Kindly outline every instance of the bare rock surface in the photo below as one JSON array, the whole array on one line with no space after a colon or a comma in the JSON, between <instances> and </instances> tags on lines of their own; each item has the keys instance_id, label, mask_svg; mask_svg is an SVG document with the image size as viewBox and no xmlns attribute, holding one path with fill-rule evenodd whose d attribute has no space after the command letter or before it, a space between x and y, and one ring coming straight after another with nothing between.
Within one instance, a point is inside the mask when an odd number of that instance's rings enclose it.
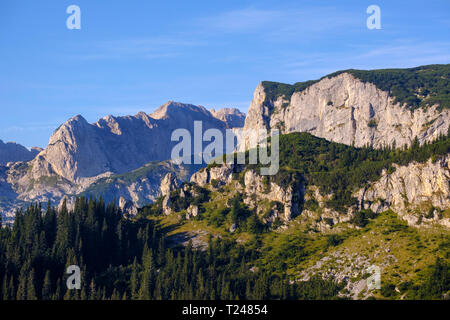
<instances>
[{"instance_id":1,"label":"bare rock surface","mask_svg":"<svg viewBox=\"0 0 450 320\"><path fill-rule=\"evenodd\" d=\"M308 132L314 135L328 140L358 147L368 145L379 148L385 145L391 145L395 142L396 146L410 145L416 136L421 143L435 139L442 133L446 133L450 123L450 114L448 109L438 111L438 106L426 108L419 108L413 111L399 104L394 104L394 98L390 97L389 93L381 90L371 83L365 83L349 73L343 73L330 78L326 77L302 91L293 93L291 97L280 96L273 101L268 96L262 83L256 88L244 126L245 130L255 129L278 128L284 133L297 132Z\"/></svg>"}]
</instances>

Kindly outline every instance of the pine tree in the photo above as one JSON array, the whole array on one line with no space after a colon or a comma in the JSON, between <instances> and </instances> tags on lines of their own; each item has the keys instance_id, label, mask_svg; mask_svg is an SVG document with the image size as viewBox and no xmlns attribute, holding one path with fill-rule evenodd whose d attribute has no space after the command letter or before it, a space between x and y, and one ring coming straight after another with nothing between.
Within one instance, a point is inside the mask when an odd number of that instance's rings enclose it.
<instances>
[{"instance_id":1,"label":"pine tree","mask_svg":"<svg viewBox=\"0 0 450 320\"><path fill-rule=\"evenodd\" d=\"M143 258L143 266L144 268L139 295L140 300L151 300L152 296L154 281L154 273L155 269L153 257L153 254L151 250L147 250L146 254Z\"/></svg>"},{"instance_id":2,"label":"pine tree","mask_svg":"<svg viewBox=\"0 0 450 320\"><path fill-rule=\"evenodd\" d=\"M18 287L16 295L16 300L26 300L27 278L28 277L22 276L20 278Z\"/></svg>"},{"instance_id":3,"label":"pine tree","mask_svg":"<svg viewBox=\"0 0 450 320\"><path fill-rule=\"evenodd\" d=\"M246 289L245 293L246 297L247 300L251 300L253 299L252 290L251 286L250 279L247 279L246 285Z\"/></svg>"},{"instance_id":4,"label":"pine tree","mask_svg":"<svg viewBox=\"0 0 450 320\"><path fill-rule=\"evenodd\" d=\"M92 279L90 285L90 291L89 300L97 300L97 293L95 284L94 279Z\"/></svg>"},{"instance_id":5,"label":"pine tree","mask_svg":"<svg viewBox=\"0 0 450 320\"><path fill-rule=\"evenodd\" d=\"M45 275L42 291L42 299L45 300L50 300L52 295L52 288L50 274L50 270L47 270L46 274Z\"/></svg>"},{"instance_id":6,"label":"pine tree","mask_svg":"<svg viewBox=\"0 0 450 320\"><path fill-rule=\"evenodd\" d=\"M6 301L9 300L8 289L8 279L6 273L5 273L2 284L2 300Z\"/></svg>"},{"instance_id":7,"label":"pine tree","mask_svg":"<svg viewBox=\"0 0 450 320\"><path fill-rule=\"evenodd\" d=\"M138 298L139 282L139 275L137 262L137 258L135 256L133 263L131 277L130 281L131 283L131 297L132 299L136 299Z\"/></svg>"}]
</instances>

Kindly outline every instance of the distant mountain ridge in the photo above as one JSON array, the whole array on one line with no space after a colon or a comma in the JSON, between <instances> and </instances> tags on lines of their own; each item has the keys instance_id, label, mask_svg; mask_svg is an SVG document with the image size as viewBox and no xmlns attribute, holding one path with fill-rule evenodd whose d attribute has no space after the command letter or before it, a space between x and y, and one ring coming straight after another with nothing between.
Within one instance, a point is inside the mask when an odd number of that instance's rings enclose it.
<instances>
[{"instance_id":1,"label":"distant mountain ridge","mask_svg":"<svg viewBox=\"0 0 450 320\"><path fill-rule=\"evenodd\" d=\"M194 173L192 169L176 165L170 162L172 147L179 142L171 141L171 134L176 129L187 129L192 135L195 121L202 121L203 131L213 128L222 131L230 128L259 129L280 129L281 133L306 132L317 137L351 146L359 147L368 145L375 147L412 145L416 138L419 144L432 141L447 133L450 123L450 110L447 103L450 95L448 86L450 64L406 69L393 69L368 71L356 70L339 71L319 79L291 85L264 81L257 86L247 116L235 109L208 110L202 106L169 101L150 114L140 112L133 116L107 116L94 123L89 123L80 115L73 117L56 129L50 138L47 148L32 157L29 150L17 160L0 163L0 211L12 217L14 210L25 203L33 201L58 203L67 195L73 197L81 194L99 196L110 199L121 197L137 206L153 201L159 194L159 183L164 173L171 173L184 181ZM162 174L156 174L160 168Z\"/></svg>"},{"instance_id":2,"label":"distant mountain ridge","mask_svg":"<svg viewBox=\"0 0 450 320\"><path fill-rule=\"evenodd\" d=\"M48 168L51 172L74 182L84 178L94 177L109 172L116 174L124 173L138 168L151 161L163 161L171 158L172 147L179 142L171 142L171 133L178 128L183 128L193 133L194 121L202 121L203 131L212 128L223 130L234 125L234 117L218 119L204 107L170 101L160 107L151 115L141 112L134 116L115 117L107 116L92 124L88 123L83 117L79 115L70 119L56 130L51 137L48 146L32 164L33 168ZM237 112L224 112L229 115Z\"/></svg>"},{"instance_id":3,"label":"distant mountain ridge","mask_svg":"<svg viewBox=\"0 0 450 320\"><path fill-rule=\"evenodd\" d=\"M177 129L187 129L193 138L194 121L201 121L203 132L212 128L223 131L243 125L244 114L236 109L227 109L211 112L201 106L169 101L151 114L140 112L134 116L115 117L110 115L90 124L80 115L74 116L57 128L50 138L48 146L36 158L30 157L26 163L10 163L3 171L3 177L0 181L0 189L9 190L0 197L0 212L7 212L11 218L14 210L24 203L33 201L59 203L65 195L71 198L77 195L101 196L105 199L122 198L136 206L141 206L154 200L158 195L161 180L167 172L172 172L181 180L189 179L190 175L201 166L180 166L170 162L172 147L180 141L171 141L171 133Z\"/></svg>"},{"instance_id":4,"label":"distant mountain ridge","mask_svg":"<svg viewBox=\"0 0 450 320\"><path fill-rule=\"evenodd\" d=\"M34 147L29 150L25 147L19 144L12 142L5 143L0 139L0 165L4 165L9 162L28 161L32 160L34 157L42 151L42 148Z\"/></svg>"},{"instance_id":5,"label":"distant mountain ridge","mask_svg":"<svg viewBox=\"0 0 450 320\"><path fill-rule=\"evenodd\" d=\"M239 111L239 109L233 108L224 108L217 111L215 109L211 109L210 111L213 116L218 119L227 123L228 128L243 127L245 123L245 114Z\"/></svg>"}]
</instances>

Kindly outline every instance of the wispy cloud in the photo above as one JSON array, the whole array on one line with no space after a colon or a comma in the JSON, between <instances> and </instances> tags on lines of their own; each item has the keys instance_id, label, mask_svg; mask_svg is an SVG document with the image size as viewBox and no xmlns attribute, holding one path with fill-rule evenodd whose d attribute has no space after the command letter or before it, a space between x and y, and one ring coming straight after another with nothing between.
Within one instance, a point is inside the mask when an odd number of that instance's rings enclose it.
<instances>
[{"instance_id":1,"label":"wispy cloud","mask_svg":"<svg viewBox=\"0 0 450 320\"><path fill-rule=\"evenodd\" d=\"M283 11L275 10L264 10L252 8L244 8L246 9L235 10L222 13L215 16L200 19L199 23L203 26L209 29L214 29L226 32L253 32L271 24L278 20L282 19L285 14Z\"/></svg>"},{"instance_id":2,"label":"wispy cloud","mask_svg":"<svg viewBox=\"0 0 450 320\"><path fill-rule=\"evenodd\" d=\"M148 60L152 59L169 58L178 57L183 53L183 49L190 47L195 47L203 45L205 44L198 41L183 39L178 37L160 36L161 37L132 39L110 40L91 43L83 50L73 57L78 59L85 60L124 59L144 59Z\"/></svg>"},{"instance_id":3,"label":"wispy cloud","mask_svg":"<svg viewBox=\"0 0 450 320\"><path fill-rule=\"evenodd\" d=\"M350 68L359 69L402 68L413 67L421 65L434 64L444 64L450 62L450 42L424 42L417 40L410 39L408 40L399 40L386 43L353 45L343 48L342 51L336 51L331 54L324 52L310 53L306 54L303 52L291 52L286 58L282 68L286 75L298 76L298 81L321 77L331 72ZM350 49L354 54L348 55Z\"/></svg>"},{"instance_id":4,"label":"wispy cloud","mask_svg":"<svg viewBox=\"0 0 450 320\"><path fill-rule=\"evenodd\" d=\"M198 24L204 27L205 32L242 33L240 34L256 33L260 33L265 36L269 36L273 39L285 39L295 35L300 35L307 37L323 32L333 30L343 30L353 26L359 26L362 20L360 16L343 11L339 11L337 7L313 6L300 9L296 8L284 8L279 10L265 9L259 9L253 7L230 11L201 19Z\"/></svg>"}]
</instances>

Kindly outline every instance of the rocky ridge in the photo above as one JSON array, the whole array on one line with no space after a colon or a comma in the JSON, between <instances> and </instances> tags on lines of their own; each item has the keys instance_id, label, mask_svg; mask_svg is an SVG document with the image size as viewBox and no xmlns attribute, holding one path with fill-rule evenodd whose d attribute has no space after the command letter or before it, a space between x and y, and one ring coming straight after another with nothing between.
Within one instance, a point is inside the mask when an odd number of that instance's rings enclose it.
<instances>
[{"instance_id":1,"label":"rocky ridge","mask_svg":"<svg viewBox=\"0 0 450 320\"><path fill-rule=\"evenodd\" d=\"M29 150L23 146L19 144L12 142L5 143L0 139L0 165L6 165L10 162L20 162L20 161L24 162L29 161L35 158L37 154L39 154L43 149L36 147L34 147Z\"/></svg>"},{"instance_id":2,"label":"rocky ridge","mask_svg":"<svg viewBox=\"0 0 450 320\"><path fill-rule=\"evenodd\" d=\"M14 217L14 211L25 203L34 201L45 202L50 201L54 204L61 204L65 196L72 198L79 195L101 196L106 200L118 200L122 197L129 207L137 208L153 201L160 195L160 181L169 171L175 173L179 179L188 179L193 172L199 169L202 165L182 166L165 161L171 158L171 149L178 141L170 143L172 131L179 128L187 129L193 137L194 121L201 121L203 132L212 127L223 131L236 125L236 118L243 116L234 109L220 110L213 114L203 107L169 101L150 115L141 112L134 116L115 117L107 116L92 124L79 115L72 118L55 130L50 139L48 147L30 162L11 162L1 170L3 177L0 181L0 189L5 190L0 201L0 211L9 218ZM72 202L69 198L68 205Z\"/></svg>"},{"instance_id":3,"label":"rocky ridge","mask_svg":"<svg viewBox=\"0 0 450 320\"><path fill-rule=\"evenodd\" d=\"M389 96L389 92L380 90L374 84L362 81L351 74L345 72L331 78L326 77L298 92L294 92L291 97L283 95L271 97L268 93L262 82L256 88L245 122L244 130L272 128L270 129L280 129L282 133L299 132L308 132L314 135L328 140L358 147L368 145L378 148L384 145L394 145L398 146L409 145L417 137L421 143L433 140L442 133L446 133L450 123L450 113L449 109L440 110L439 104L428 108L418 108L413 111L400 103L394 103L395 98Z\"/></svg>"}]
</instances>

